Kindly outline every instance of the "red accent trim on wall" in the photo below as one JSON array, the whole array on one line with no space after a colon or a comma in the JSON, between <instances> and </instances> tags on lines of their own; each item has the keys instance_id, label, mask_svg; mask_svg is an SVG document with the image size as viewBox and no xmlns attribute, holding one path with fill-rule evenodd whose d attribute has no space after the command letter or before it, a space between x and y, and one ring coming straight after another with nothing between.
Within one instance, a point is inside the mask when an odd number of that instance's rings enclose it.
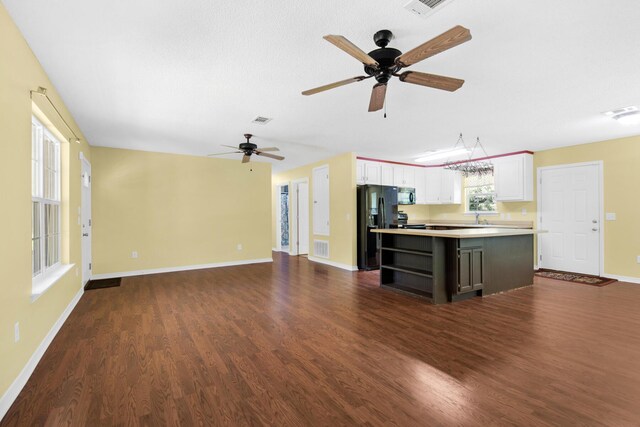
<instances>
[{"instance_id":1,"label":"red accent trim on wall","mask_svg":"<svg viewBox=\"0 0 640 427\"><path fill-rule=\"evenodd\" d=\"M410 166L426 168L437 167L442 167L446 164L424 165L420 165L408 163L372 158L357 156L356 158L360 160L374 161L377 162L393 164ZM533 155L535 153L526 149L521 151L513 152L490 156L465 160L458 161L452 163L457 164L465 163L473 161L478 161L496 158L511 156L521 154L529 154Z\"/></svg>"}]
</instances>

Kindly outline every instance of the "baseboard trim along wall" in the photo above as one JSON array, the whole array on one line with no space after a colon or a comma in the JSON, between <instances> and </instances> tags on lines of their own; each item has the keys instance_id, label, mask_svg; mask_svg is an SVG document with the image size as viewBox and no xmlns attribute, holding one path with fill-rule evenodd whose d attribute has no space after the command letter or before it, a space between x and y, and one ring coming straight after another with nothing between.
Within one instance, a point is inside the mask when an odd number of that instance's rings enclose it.
<instances>
[{"instance_id":1,"label":"baseboard trim along wall","mask_svg":"<svg viewBox=\"0 0 640 427\"><path fill-rule=\"evenodd\" d=\"M30 358L18 376L13 382L0 400L0 421L3 418L29 379L42 357L53 340L84 293L84 289L81 288L74 297L54 324Z\"/></svg>"},{"instance_id":2,"label":"baseboard trim along wall","mask_svg":"<svg viewBox=\"0 0 640 427\"><path fill-rule=\"evenodd\" d=\"M614 279L618 279L616 280L623 282L627 282L636 284L640 284L640 278L623 276L614 275L605 273L603 277Z\"/></svg>"},{"instance_id":3,"label":"baseboard trim along wall","mask_svg":"<svg viewBox=\"0 0 640 427\"><path fill-rule=\"evenodd\" d=\"M359 267L355 266L351 266L346 264L339 263L325 259L312 256L308 256L308 259L311 261L331 266L349 271L357 271Z\"/></svg>"},{"instance_id":4,"label":"baseboard trim along wall","mask_svg":"<svg viewBox=\"0 0 640 427\"><path fill-rule=\"evenodd\" d=\"M273 262L273 258L262 258L260 259L244 260L207 264L183 266L141 270L135 271L121 272L94 274L92 275L91 279L95 280L112 278L125 277L173 272L186 271L213 268L233 266L252 264L259 263Z\"/></svg>"}]
</instances>

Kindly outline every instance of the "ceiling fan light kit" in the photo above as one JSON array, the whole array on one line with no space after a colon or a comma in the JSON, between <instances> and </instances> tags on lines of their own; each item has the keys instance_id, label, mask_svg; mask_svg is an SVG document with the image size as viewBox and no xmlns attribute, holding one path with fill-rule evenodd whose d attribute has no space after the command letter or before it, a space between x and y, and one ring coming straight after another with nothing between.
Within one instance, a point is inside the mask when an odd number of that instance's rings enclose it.
<instances>
[{"instance_id":1,"label":"ceiling fan light kit","mask_svg":"<svg viewBox=\"0 0 640 427\"><path fill-rule=\"evenodd\" d=\"M373 87L369 107L369 112L377 111L383 108L385 100L387 83L394 77L398 77L399 81L453 92L458 89L464 84L464 80L437 75L413 71L408 71L398 74L402 69L468 41L472 38L469 30L461 26L456 26L404 54L397 49L387 46L395 36L388 30L380 30L374 34L373 39L378 48L370 52L366 53L343 36L337 35L328 35L323 38L359 61L364 65L365 76L358 76L308 90L302 92L303 95L311 95L374 77L377 82Z\"/></svg>"}]
</instances>

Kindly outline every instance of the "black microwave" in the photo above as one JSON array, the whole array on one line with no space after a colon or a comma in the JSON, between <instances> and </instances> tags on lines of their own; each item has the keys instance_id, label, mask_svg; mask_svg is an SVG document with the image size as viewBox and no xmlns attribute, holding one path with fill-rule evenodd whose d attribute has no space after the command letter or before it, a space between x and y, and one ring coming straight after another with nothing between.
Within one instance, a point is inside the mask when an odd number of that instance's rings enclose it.
<instances>
[{"instance_id":1,"label":"black microwave","mask_svg":"<svg viewBox=\"0 0 640 427\"><path fill-rule=\"evenodd\" d=\"M399 205L414 205L416 200L415 195L415 188L403 187L399 187L398 190L398 197L397 197Z\"/></svg>"}]
</instances>

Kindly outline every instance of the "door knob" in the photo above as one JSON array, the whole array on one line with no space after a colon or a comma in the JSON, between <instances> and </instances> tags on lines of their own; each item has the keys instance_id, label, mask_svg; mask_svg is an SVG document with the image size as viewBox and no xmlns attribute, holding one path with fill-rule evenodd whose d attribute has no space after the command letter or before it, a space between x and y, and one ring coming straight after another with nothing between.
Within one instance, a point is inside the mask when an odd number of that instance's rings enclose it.
<instances>
[{"instance_id":1,"label":"door knob","mask_svg":"<svg viewBox=\"0 0 640 427\"><path fill-rule=\"evenodd\" d=\"M87 237L90 235L87 233L83 233L82 235L83 237Z\"/></svg>"},{"instance_id":2,"label":"door knob","mask_svg":"<svg viewBox=\"0 0 640 427\"><path fill-rule=\"evenodd\" d=\"M592 231L598 231L598 229L596 228L592 228Z\"/></svg>"},{"instance_id":3,"label":"door knob","mask_svg":"<svg viewBox=\"0 0 640 427\"><path fill-rule=\"evenodd\" d=\"M593 221L592 219L592 223L596 224L598 221L594 219Z\"/></svg>"}]
</instances>

